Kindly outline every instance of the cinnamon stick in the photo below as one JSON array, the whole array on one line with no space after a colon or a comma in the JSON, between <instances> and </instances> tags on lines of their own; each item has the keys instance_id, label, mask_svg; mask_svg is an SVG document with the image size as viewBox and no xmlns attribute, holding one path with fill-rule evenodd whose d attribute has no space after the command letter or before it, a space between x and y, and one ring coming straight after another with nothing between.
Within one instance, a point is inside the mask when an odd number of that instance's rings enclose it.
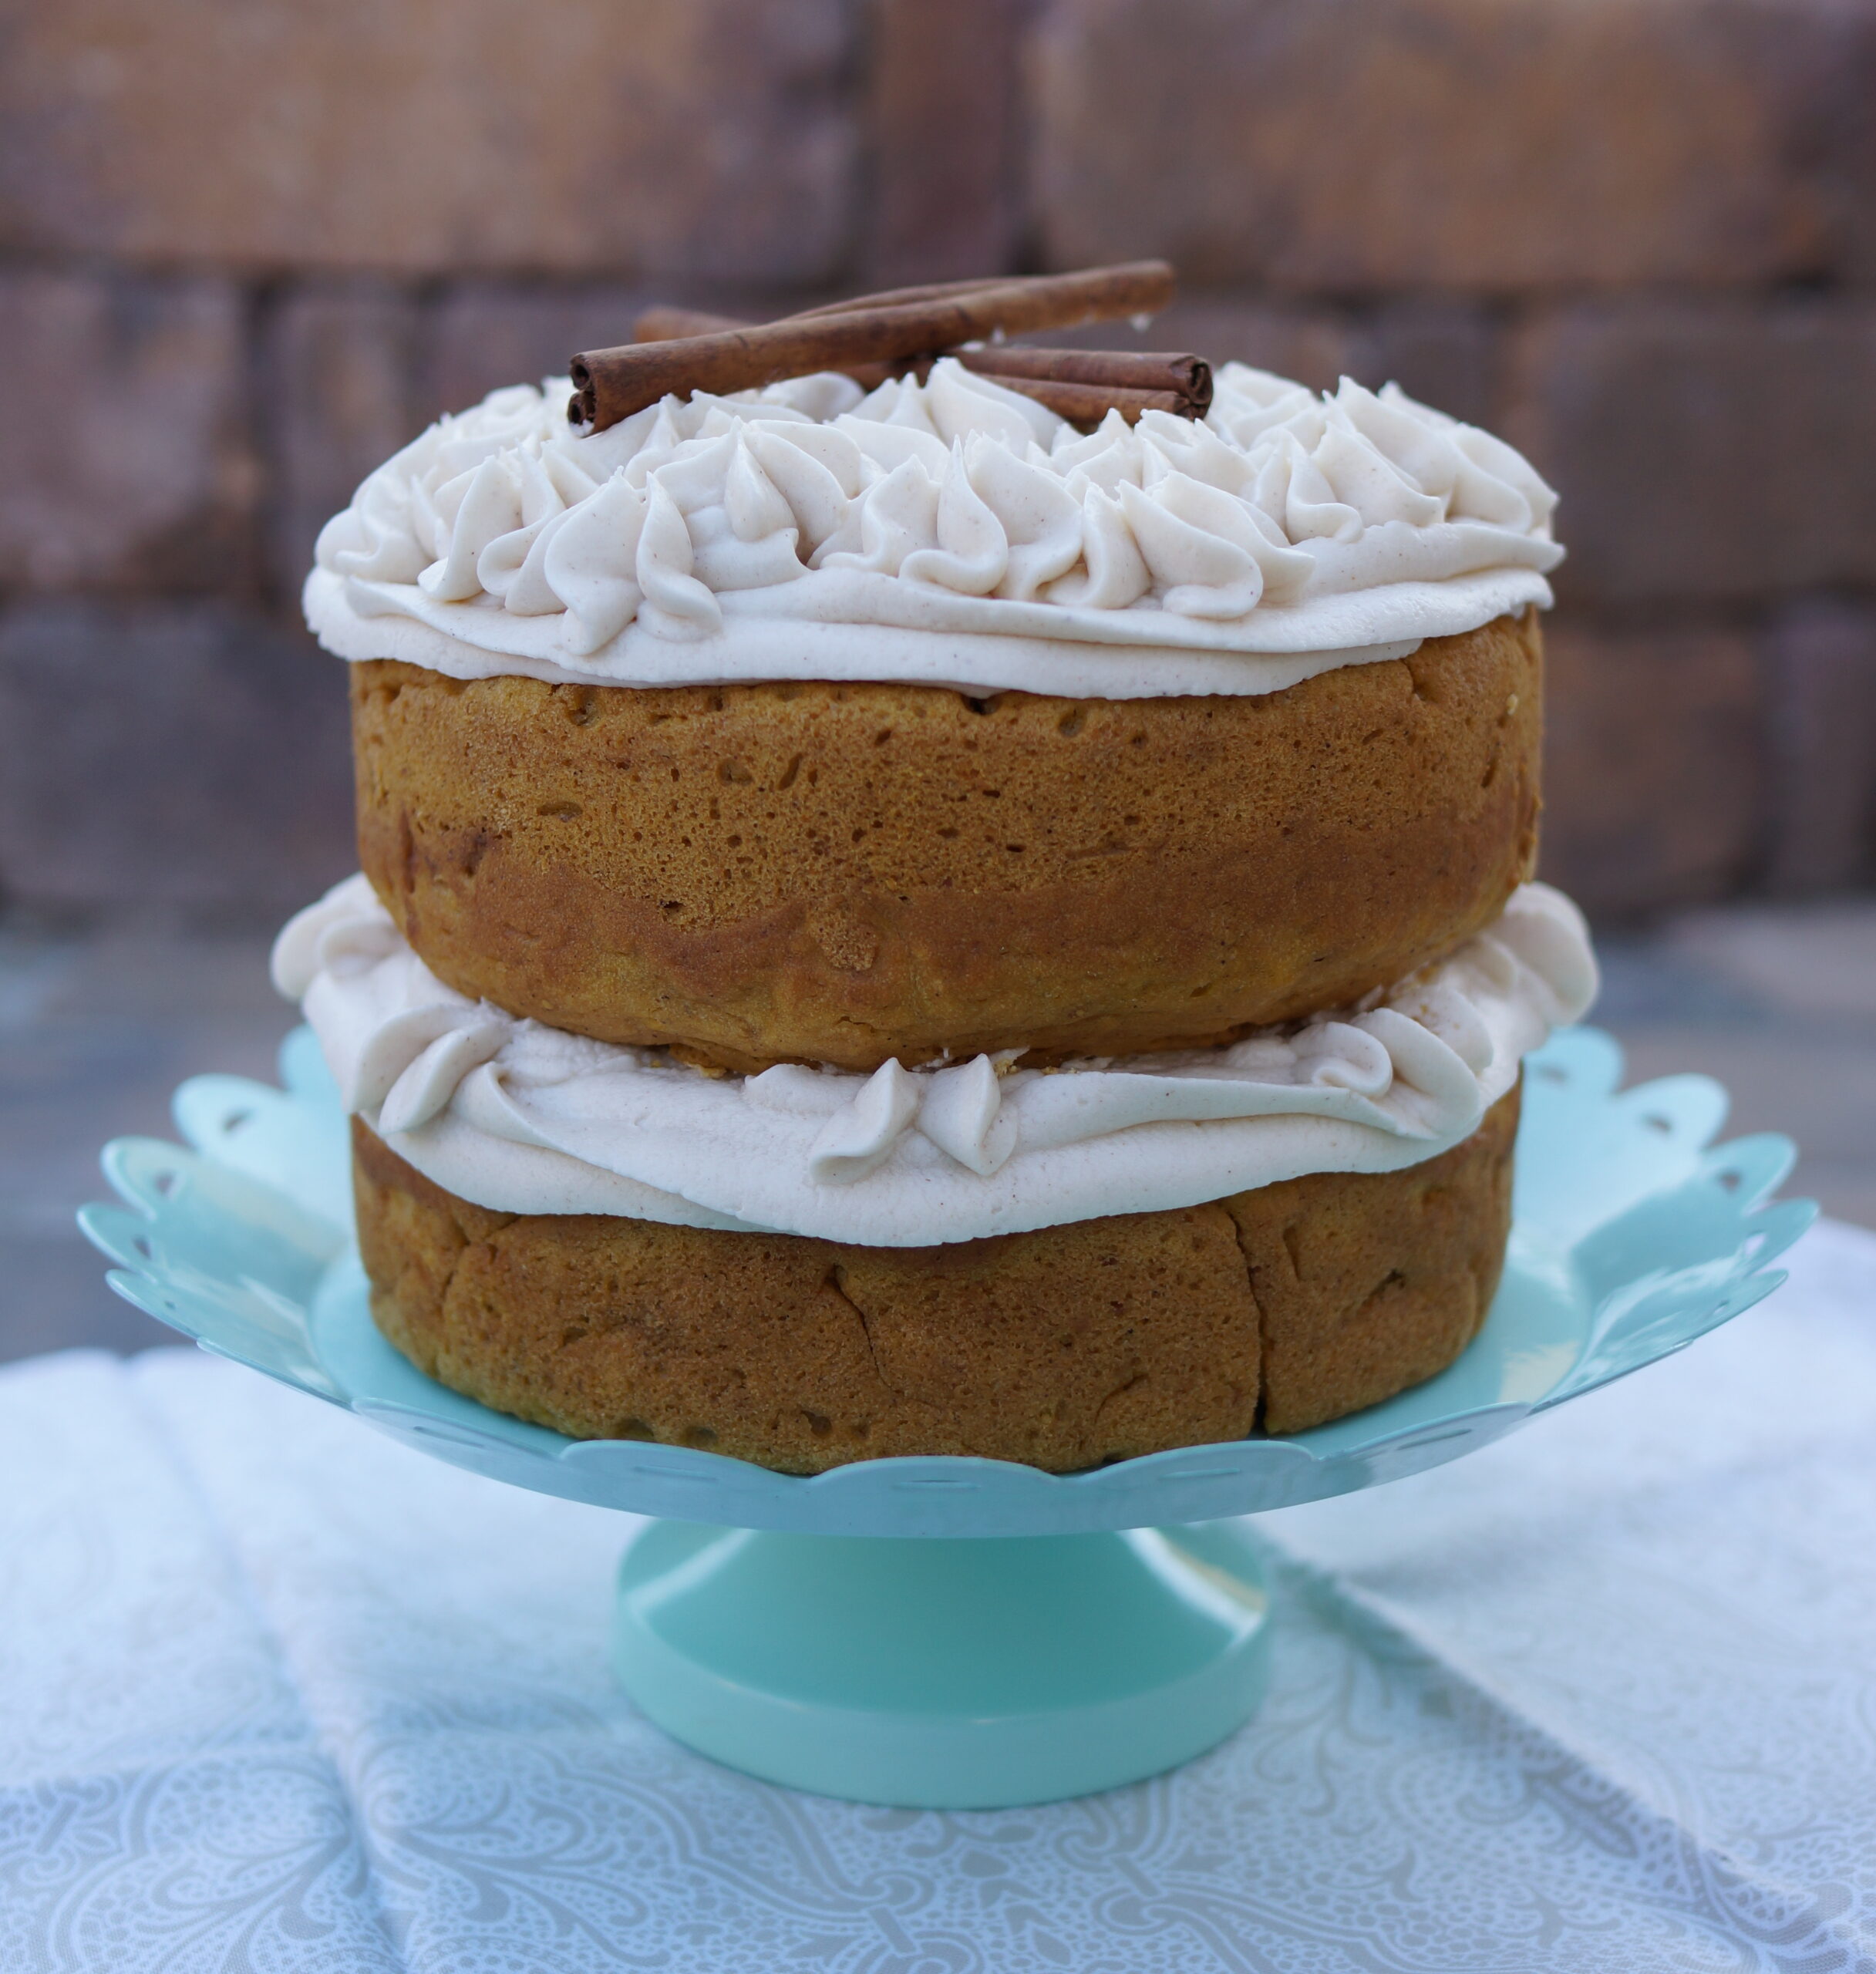
<instances>
[{"instance_id":1,"label":"cinnamon stick","mask_svg":"<svg viewBox=\"0 0 1876 1974\"><path fill-rule=\"evenodd\" d=\"M995 377L1008 387L1022 389L1022 379L1036 386L1074 386L1059 390L1031 388L1023 391L1076 423L1096 423L1109 408L1118 409L1130 423L1145 409L1154 409L1191 418L1202 416L1211 401L1211 372L1204 360L1190 354L1046 349L1025 345L1001 345L948 352L972 371ZM738 319L699 310L660 305L642 312L634 325L635 342L664 342L746 328ZM844 372L870 389L891 376L929 368L925 359L844 366ZM851 312L880 297L826 306L817 315ZM947 285L950 291L962 291L990 285L982 282ZM924 297L929 291L904 290L894 295Z\"/></svg>"},{"instance_id":2,"label":"cinnamon stick","mask_svg":"<svg viewBox=\"0 0 1876 1974\"><path fill-rule=\"evenodd\" d=\"M722 331L672 342L643 343L581 353L570 365L576 394L569 406L569 419L601 431L672 392L727 394L822 370L929 354L972 341L1159 310L1172 298L1172 271L1163 262L1148 261L1073 275L1004 282L965 293L908 303L871 305L856 312L791 318L753 329Z\"/></svg>"},{"instance_id":3,"label":"cinnamon stick","mask_svg":"<svg viewBox=\"0 0 1876 1974\"><path fill-rule=\"evenodd\" d=\"M1098 423L1109 409L1117 409L1130 424L1149 408L1189 418L1202 417L1212 398L1210 365L1191 354L1046 349L1025 345L1000 345L948 352L970 369L1036 399L1074 423ZM749 326L735 319L702 311L662 306L644 312L634 325L635 342L668 341ZM844 373L872 389L891 375L929 368L921 359L908 362L846 366Z\"/></svg>"},{"instance_id":4,"label":"cinnamon stick","mask_svg":"<svg viewBox=\"0 0 1876 1974\"><path fill-rule=\"evenodd\" d=\"M1184 415L1201 416L1212 402L1212 377L1209 365L1194 355L1117 351L1053 350L1019 345L999 345L950 352L966 368L1014 386L1024 379L1085 386L1103 389L1130 389L1151 395L1171 395L1192 408Z\"/></svg>"},{"instance_id":5,"label":"cinnamon stick","mask_svg":"<svg viewBox=\"0 0 1876 1974\"><path fill-rule=\"evenodd\" d=\"M851 314L879 306L898 305L949 298L1009 285L1011 277L993 277L896 289L822 304L783 319L797 321ZM633 342L662 342L757 326L743 319L706 310L667 305L656 305L642 312L634 323Z\"/></svg>"},{"instance_id":6,"label":"cinnamon stick","mask_svg":"<svg viewBox=\"0 0 1876 1974\"><path fill-rule=\"evenodd\" d=\"M1136 423L1143 411L1157 410L1191 419L1201 414L1193 408L1192 400L1173 390L1150 389L1084 382L1001 375L994 380L1002 387L1036 400L1072 423L1097 425L1110 409L1119 410L1127 423Z\"/></svg>"},{"instance_id":7,"label":"cinnamon stick","mask_svg":"<svg viewBox=\"0 0 1876 1974\"><path fill-rule=\"evenodd\" d=\"M667 305L656 305L641 313L633 325L634 344L668 342L755 326L739 319L703 311ZM904 362L842 365L840 369L868 391L895 376L901 374L908 366Z\"/></svg>"}]
</instances>

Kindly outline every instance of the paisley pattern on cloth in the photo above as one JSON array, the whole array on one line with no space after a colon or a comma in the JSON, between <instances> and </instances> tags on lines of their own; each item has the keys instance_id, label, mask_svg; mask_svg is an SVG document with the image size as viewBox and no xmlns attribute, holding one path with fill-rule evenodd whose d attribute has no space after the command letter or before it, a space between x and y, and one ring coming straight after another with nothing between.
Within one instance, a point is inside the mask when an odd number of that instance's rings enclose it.
<instances>
[{"instance_id":1,"label":"paisley pattern on cloth","mask_svg":"<svg viewBox=\"0 0 1876 1974\"><path fill-rule=\"evenodd\" d=\"M466 1969L841 1974L1687 1974L1687 1969L1855 1969L1876 1957L1876 1590L1867 1507L1876 1484L1876 1238L1827 1222L1803 1241L1775 1299L1688 1351L1463 1460L1410 1480L1257 1518L1278 1592L1270 1691L1250 1725L1211 1753L1150 1783L1040 1808L967 1814L891 1812L771 1787L687 1753L644 1720L610 1674L608 1587L631 1518L497 1484L413 1451L247 1369L191 1352L65 1352L0 1369L0 1966L92 1974L464 1974Z\"/></svg>"},{"instance_id":2,"label":"paisley pattern on cloth","mask_svg":"<svg viewBox=\"0 0 1876 1974\"><path fill-rule=\"evenodd\" d=\"M1019 1051L909 1070L890 1060L871 1076L786 1063L749 1077L713 1076L658 1050L607 1044L518 1019L453 992L429 973L360 874L290 921L274 951L275 984L305 1007L345 1101L410 1164L457 1195L500 1211L608 1213L692 1225L779 1231L881 1246L925 1246L1095 1218L1194 1204L1310 1171L1397 1170L1463 1140L1515 1080L1522 1057L1588 1009L1597 988L1595 965L1581 915L1563 894L1540 884L1520 888L1497 921L1450 955L1356 1008L1314 1016L1224 1047L1074 1062L1053 1071L1015 1068Z\"/></svg>"}]
</instances>

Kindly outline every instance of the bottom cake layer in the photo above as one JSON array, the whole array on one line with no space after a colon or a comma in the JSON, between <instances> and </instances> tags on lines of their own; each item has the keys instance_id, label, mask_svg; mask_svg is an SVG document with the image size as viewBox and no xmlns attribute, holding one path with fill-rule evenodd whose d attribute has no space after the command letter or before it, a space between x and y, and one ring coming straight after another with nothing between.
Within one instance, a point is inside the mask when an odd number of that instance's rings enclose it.
<instances>
[{"instance_id":1,"label":"bottom cake layer","mask_svg":"<svg viewBox=\"0 0 1876 1974\"><path fill-rule=\"evenodd\" d=\"M580 1437L640 1438L708 1448L789 1473L812 1474L857 1458L975 1454L1065 1472L1177 1447L1301 1430L1379 1402L1443 1369L1474 1336L1496 1288L1508 1233L1518 1093L1514 1086L1464 1142L1423 1164L1380 1174L1312 1174L1196 1208L1117 1216L938 1247L887 1248L595 1215L508 1215L473 1205L436 1186L353 1120L359 1238L378 1328L406 1356L438 1380L494 1408Z\"/></svg>"}]
</instances>

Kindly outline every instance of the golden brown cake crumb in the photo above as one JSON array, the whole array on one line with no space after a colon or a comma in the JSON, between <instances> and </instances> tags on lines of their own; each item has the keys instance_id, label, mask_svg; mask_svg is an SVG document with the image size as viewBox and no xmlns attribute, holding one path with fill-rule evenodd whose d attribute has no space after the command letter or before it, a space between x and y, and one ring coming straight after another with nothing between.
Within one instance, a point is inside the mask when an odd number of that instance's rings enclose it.
<instances>
[{"instance_id":1,"label":"golden brown cake crumb","mask_svg":"<svg viewBox=\"0 0 1876 1974\"><path fill-rule=\"evenodd\" d=\"M872 1248L790 1235L689 1228L602 1215L507 1215L470 1205L426 1180L355 1120L355 1171L361 1243L378 1326L419 1369L487 1404L578 1437L645 1438L708 1448L792 1473L813 1473L856 1459L907 1454L982 1455L1066 1472L1163 1449L1243 1437L1261 1416L1272 1431L1292 1431L1381 1400L1443 1369L1474 1336L1496 1286L1508 1228L1516 1090L1495 1105L1474 1137L1439 1157L1391 1174L1310 1174L1209 1205L1106 1218L931 1248Z\"/></svg>"},{"instance_id":2,"label":"golden brown cake crumb","mask_svg":"<svg viewBox=\"0 0 1876 1974\"><path fill-rule=\"evenodd\" d=\"M1083 700L900 685L775 684L642 689L496 677L466 682L388 660L352 668L362 864L418 955L451 987L555 1026L616 1043L680 1044L689 1059L745 1071L790 1059L861 1069L1014 1047L1107 1053L1207 1043L1352 1000L1447 952L1490 921L1534 864L1541 701L1541 638L1534 611L1426 644L1402 661L1343 665L1264 696Z\"/></svg>"}]
</instances>

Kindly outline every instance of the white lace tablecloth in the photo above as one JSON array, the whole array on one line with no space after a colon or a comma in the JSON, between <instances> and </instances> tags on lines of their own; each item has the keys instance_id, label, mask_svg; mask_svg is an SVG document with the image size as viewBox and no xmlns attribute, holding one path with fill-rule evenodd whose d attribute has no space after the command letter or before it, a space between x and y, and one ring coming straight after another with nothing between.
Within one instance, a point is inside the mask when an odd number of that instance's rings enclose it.
<instances>
[{"instance_id":1,"label":"white lace tablecloth","mask_svg":"<svg viewBox=\"0 0 1876 1974\"><path fill-rule=\"evenodd\" d=\"M1453 1466L1389 1487L1262 1519L1284 1588L1271 1696L1253 1724L1214 1753L1155 1782L1047 1809L965 1814L896 1813L790 1794L692 1757L635 1715L606 1670L610 1583L625 1519L461 1474L249 1373L191 1352L52 1356L0 1372L0 1969L556 1974L617 1969L754 1974L827 1968L861 1974L1207 1974L1212 1969L1436 1974L1773 1969L1803 1974L1876 1969L1876 1237L1826 1223L1797 1249L1790 1285L1716 1336Z\"/></svg>"}]
</instances>

